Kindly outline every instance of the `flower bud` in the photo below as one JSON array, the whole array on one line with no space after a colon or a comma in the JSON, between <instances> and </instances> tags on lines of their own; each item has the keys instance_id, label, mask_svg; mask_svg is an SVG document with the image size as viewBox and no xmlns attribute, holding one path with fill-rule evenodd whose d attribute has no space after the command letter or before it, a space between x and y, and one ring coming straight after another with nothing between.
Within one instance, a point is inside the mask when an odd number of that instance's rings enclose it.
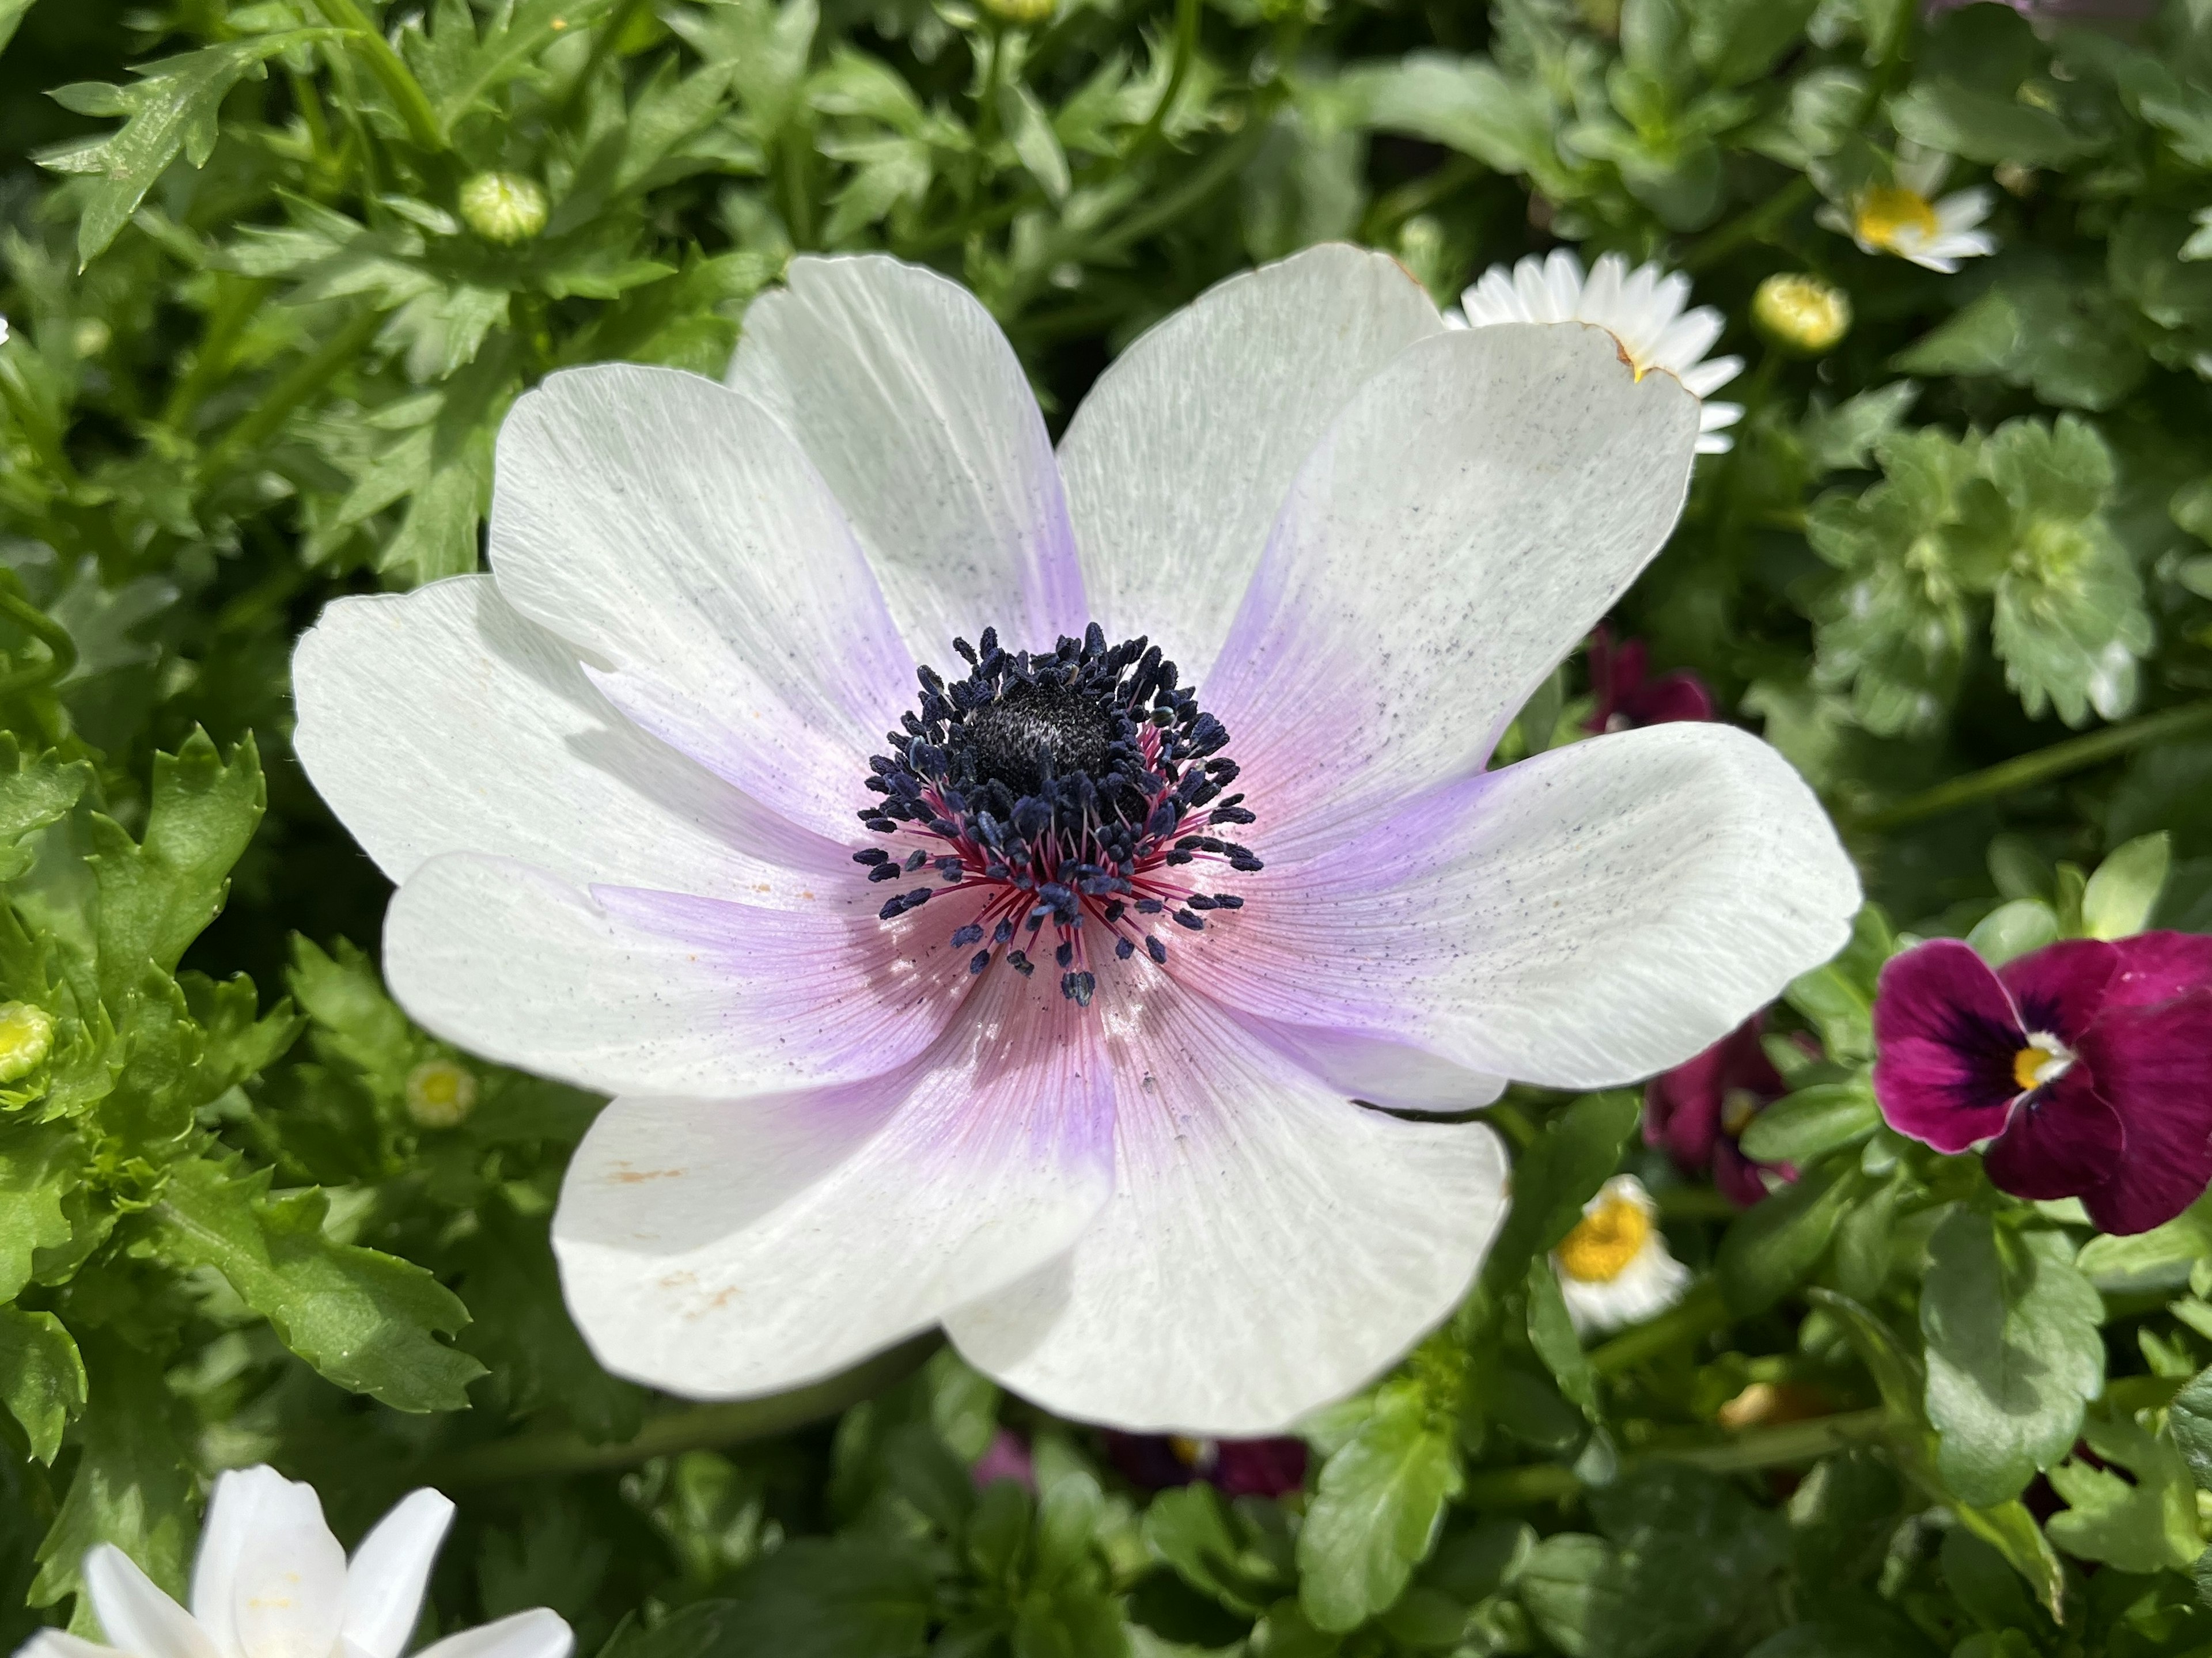
<instances>
[{"instance_id":1,"label":"flower bud","mask_svg":"<svg viewBox=\"0 0 2212 1658\"><path fill-rule=\"evenodd\" d=\"M478 1084L468 1068L448 1058L433 1058L419 1064L408 1073L404 1084L404 1101L410 1117L421 1127L447 1130L459 1125L471 1114L477 1100Z\"/></svg>"},{"instance_id":2,"label":"flower bud","mask_svg":"<svg viewBox=\"0 0 2212 1658\"><path fill-rule=\"evenodd\" d=\"M1036 26L1049 21L1057 8L1058 0L981 0L982 8L988 14L1002 22L1022 27Z\"/></svg>"},{"instance_id":3,"label":"flower bud","mask_svg":"<svg viewBox=\"0 0 2212 1658\"><path fill-rule=\"evenodd\" d=\"M526 175L507 173L483 173L472 176L462 185L458 200L461 215L471 228L487 240L507 246L535 238L544 228L549 216L549 200L543 187Z\"/></svg>"},{"instance_id":4,"label":"flower bud","mask_svg":"<svg viewBox=\"0 0 2212 1658\"><path fill-rule=\"evenodd\" d=\"M1776 344L1806 355L1820 355L1833 349L1849 331L1852 319L1849 295L1835 286L1811 275L1786 273L1768 276L1756 289L1752 307L1754 322Z\"/></svg>"},{"instance_id":5,"label":"flower bud","mask_svg":"<svg viewBox=\"0 0 2212 1658\"><path fill-rule=\"evenodd\" d=\"M0 1005L0 1084L13 1083L31 1073L47 1060L52 1049L53 1020L46 1011L32 1004L11 1000Z\"/></svg>"}]
</instances>

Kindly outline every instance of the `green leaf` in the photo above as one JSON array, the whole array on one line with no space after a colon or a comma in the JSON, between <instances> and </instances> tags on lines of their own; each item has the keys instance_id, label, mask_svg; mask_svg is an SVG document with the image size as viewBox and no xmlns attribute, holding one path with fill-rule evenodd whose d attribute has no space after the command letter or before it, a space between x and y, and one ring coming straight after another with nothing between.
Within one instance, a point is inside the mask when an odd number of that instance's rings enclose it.
<instances>
[{"instance_id":1,"label":"green leaf","mask_svg":"<svg viewBox=\"0 0 2212 1658\"><path fill-rule=\"evenodd\" d=\"M30 1280L38 1252L58 1248L69 1242L73 1231L65 1205L80 1181L84 1150L75 1133L61 1125L0 1127L0 1301L12 1300Z\"/></svg>"},{"instance_id":2,"label":"green leaf","mask_svg":"<svg viewBox=\"0 0 2212 1658\"><path fill-rule=\"evenodd\" d=\"M88 1399L85 1370L77 1346L58 1317L49 1312L28 1312L12 1307L0 1307L0 1398L27 1432L33 1455L50 1465L58 1451L66 1424L82 1412Z\"/></svg>"},{"instance_id":3,"label":"green leaf","mask_svg":"<svg viewBox=\"0 0 2212 1658\"><path fill-rule=\"evenodd\" d=\"M1851 940L1836 957L1793 980L1784 994L1790 1005L1814 1024L1827 1055L1838 1061L1870 1060L1873 1055L1872 1008L1881 969L1898 948L1887 916L1878 906L1869 903L1855 917Z\"/></svg>"},{"instance_id":4,"label":"green leaf","mask_svg":"<svg viewBox=\"0 0 2212 1658\"><path fill-rule=\"evenodd\" d=\"M2197 1529L2196 1489L2190 1467L2173 1440L2150 1432L2131 1418L2105 1408L2091 1413L2082 1435L2095 1461L2073 1456L2050 1470L2051 1484L2069 1507L2045 1522L2050 1541L2076 1558L2105 1563L2124 1571L2143 1573L2189 1568L2205 1548Z\"/></svg>"},{"instance_id":5,"label":"green leaf","mask_svg":"<svg viewBox=\"0 0 2212 1658\"><path fill-rule=\"evenodd\" d=\"M1073 184L1068 162L1048 115L1027 86L1016 84L1001 87L999 100L1001 122L1018 159L1054 203L1064 202Z\"/></svg>"},{"instance_id":6,"label":"green leaf","mask_svg":"<svg viewBox=\"0 0 2212 1658\"><path fill-rule=\"evenodd\" d=\"M2088 937L2108 940L2130 936L2147 928L2167 878L2172 859L2170 834L2161 831L2131 840L2110 853L2089 878L2082 898L2082 920Z\"/></svg>"},{"instance_id":7,"label":"green leaf","mask_svg":"<svg viewBox=\"0 0 2212 1658\"><path fill-rule=\"evenodd\" d=\"M1623 1147L1639 1119L1641 1102L1633 1093L1614 1092L1583 1096L1552 1118L1535 1143L1520 1155L1513 1169L1511 1207L1483 1269L1483 1283L1497 1297L1516 1286L1532 1260L1555 1247L1582 1218L1583 1206L1618 1167Z\"/></svg>"},{"instance_id":8,"label":"green leaf","mask_svg":"<svg viewBox=\"0 0 2212 1658\"><path fill-rule=\"evenodd\" d=\"M2169 1406L2168 1428L2197 1486L2212 1491L2212 1369L2199 1373L2175 1397Z\"/></svg>"},{"instance_id":9,"label":"green leaf","mask_svg":"<svg viewBox=\"0 0 2212 1658\"><path fill-rule=\"evenodd\" d=\"M2100 411L2114 407L2141 385L2149 361L2134 336L2126 308L2106 284L2051 266L2016 264L1951 319L1894 359L1894 366L1906 374L1987 375L2034 392L2045 403Z\"/></svg>"},{"instance_id":10,"label":"green leaf","mask_svg":"<svg viewBox=\"0 0 2212 1658\"><path fill-rule=\"evenodd\" d=\"M1799 428L1799 438L1817 475L1869 467L1879 442L1898 429L1921 388L1911 380L1901 380L1853 396L1831 409L1816 400Z\"/></svg>"},{"instance_id":11,"label":"green leaf","mask_svg":"<svg viewBox=\"0 0 2212 1658\"><path fill-rule=\"evenodd\" d=\"M228 875L255 832L265 805L265 791L255 744L250 736L240 742L226 764L204 732L197 731L176 756L156 755L147 826L143 840L135 842L121 827L101 815L93 818L94 870L100 897L97 931L101 995L114 1008L137 987L149 962L162 974L173 972L183 952L221 910L228 892Z\"/></svg>"},{"instance_id":12,"label":"green leaf","mask_svg":"<svg viewBox=\"0 0 2212 1658\"><path fill-rule=\"evenodd\" d=\"M1213 1485L1202 1481L1159 1492L1146 1509L1142 1525L1146 1544L1185 1582L1231 1610L1249 1617L1259 1617L1292 1582L1287 1562L1266 1546L1267 1540L1246 1515L1231 1509Z\"/></svg>"},{"instance_id":13,"label":"green leaf","mask_svg":"<svg viewBox=\"0 0 2212 1658\"><path fill-rule=\"evenodd\" d=\"M318 1189L270 1195L268 1171L244 1174L234 1167L198 1158L178 1165L152 1215L162 1251L179 1266L213 1267L253 1310L267 1318L284 1344L335 1383L414 1412L466 1408L466 1386L484 1370L476 1360L437 1341L468 1321L466 1307L426 1270L405 1260L331 1240L321 1230L327 1200Z\"/></svg>"},{"instance_id":14,"label":"green leaf","mask_svg":"<svg viewBox=\"0 0 2212 1658\"><path fill-rule=\"evenodd\" d=\"M770 1653L780 1658L908 1658L921 1652L933 1601L933 1575L927 1558L893 1541L854 1533L833 1539L796 1539L746 1570L733 1582L730 1629L738 1643L722 1649L730 1657Z\"/></svg>"},{"instance_id":15,"label":"green leaf","mask_svg":"<svg viewBox=\"0 0 2212 1658\"><path fill-rule=\"evenodd\" d=\"M2016 1500L1987 1507L1957 1504L1953 1509L1962 1525L1995 1549L2029 1585L2045 1611L2056 1620L2062 1617L2066 1584L2065 1572L2043 1530L2025 1504Z\"/></svg>"},{"instance_id":16,"label":"green leaf","mask_svg":"<svg viewBox=\"0 0 2212 1658\"><path fill-rule=\"evenodd\" d=\"M2191 1266L2201 1258L2212 1257L2212 1193L2206 1194L2178 1216L2149 1231L2130 1235L2097 1235L2084 1243L2075 1263L2100 1292L2110 1294L2178 1288L2188 1282Z\"/></svg>"},{"instance_id":17,"label":"green leaf","mask_svg":"<svg viewBox=\"0 0 2212 1658\"><path fill-rule=\"evenodd\" d=\"M2000 905L1980 921L1967 933L1966 941L1993 967L1998 967L2057 940L2062 932L2057 915L2048 902L2040 898L2022 898Z\"/></svg>"},{"instance_id":18,"label":"green leaf","mask_svg":"<svg viewBox=\"0 0 2212 1658\"><path fill-rule=\"evenodd\" d=\"M88 195L78 225L80 269L106 248L180 149L195 168L204 165L215 147L220 105L234 86L248 75L260 76L266 58L337 33L331 29L297 29L224 43L137 67L140 79L122 87L85 85L63 88L53 95L77 112L128 118L121 129L105 137L41 154L40 163L53 171L99 175L101 181Z\"/></svg>"},{"instance_id":19,"label":"green leaf","mask_svg":"<svg viewBox=\"0 0 2212 1658\"><path fill-rule=\"evenodd\" d=\"M1849 1082L1816 1084L1799 1090L1764 1108L1746 1127L1740 1142L1746 1155L1759 1162L1808 1165L1829 1153L1865 1138L1881 1124L1880 1108L1867 1083L1856 1079Z\"/></svg>"},{"instance_id":20,"label":"green leaf","mask_svg":"<svg viewBox=\"0 0 2212 1658\"><path fill-rule=\"evenodd\" d=\"M1417 1390L1385 1388L1374 1415L1323 1467L1316 1495L1297 1540L1301 1606L1316 1628L1334 1632L1352 1629L1395 1602L1433 1542L1448 1501L1460 1488L1463 1476L1457 1446L1449 1425L1434 1420Z\"/></svg>"},{"instance_id":21,"label":"green leaf","mask_svg":"<svg viewBox=\"0 0 2212 1658\"><path fill-rule=\"evenodd\" d=\"M1730 1309L1739 1316L1747 1316L1772 1306L1810 1276L1827 1253L1840 1220L1865 1186L1864 1177L1841 1161L1830 1161L1775 1192L1732 1223L1715 1260L1717 1277Z\"/></svg>"},{"instance_id":22,"label":"green leaf","mask_svg":"<svg viewBox=\"0 0 2212 1658\"><path fill-rule=\"evenodd\" d=\"M34 0L0 0L0 52L4 51Z\"/></svg>"},{"instance_id":23,"label":"green leaf","mask_svg":"<svg viewBox=\"0 0 2212 1658\"><path fill-rule=\"evenodd\" d=\"M1587 1415L1595 1417L1597 1408L1596 1376L1574 1327L1556 1273L1546 1255L1531 1260L1528 1272L1526 1324L1531 1345L1558 1382L1562 1394Z\"/></svg>"},{"instance_id":24,"label":"green leaf","mask_svg":"<svg viewBox=\"0 0 2212 1658\"><path fill-rule=\"evenodd\" d=\"M159 1357L125 1345L111 1335L88 1336L83 1344L89 1403L82 1428L82 1447L62 1505L37 1552L40 1566L29 1594L30 1605L50 1606L78 1588L80 1563L93 1545L106 1541L123 1550L164 1590L182 1600L197 1503L197 1483L190 1470L177 1403L167 1389ZM80 1595L72 1625L80 1634L98 1633L87 1598Z\"/></svg>"},{"instance_id":25,"label":"green leaf","mask_svg":"<svg viewBox=\"0 0 2212 1658\"><path fill-rule=\"evenodd\" d=\"M1946 1485L1969 1505L1988 1508L2016 1497L2038 1470L2048 1468L2066 1455L2080 1431L2085 1403L2104 1387L2101 1298L2072 1262L2072 1249L2059 1232L2002 1230L1986 1213L1962 1207L1948 1215L1931 1237L1920 1315L1927 1351L1927 1415L1942 1436L1937 1465Z\"/></svg>"},{"instance_id":26,"label":"green leaf","mask_svg":"<svg viewBox=\"0 0 2212 1658\"><path fill-rule=\"evenodd\" d=\"M34 756L23 752L12 734L0 733L0 880L13 880L29 869L36 853L21 844L25 838L63 817L76 803L92 775L92 768L86 761L60 762L52 751Z\"/></svg>"}]
</instances>

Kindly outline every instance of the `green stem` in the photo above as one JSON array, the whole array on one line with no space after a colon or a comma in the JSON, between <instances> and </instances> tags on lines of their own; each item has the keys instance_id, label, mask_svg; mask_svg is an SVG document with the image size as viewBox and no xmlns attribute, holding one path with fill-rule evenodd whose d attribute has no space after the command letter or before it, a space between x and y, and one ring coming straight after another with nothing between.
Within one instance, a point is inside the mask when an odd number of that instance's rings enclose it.
<instances>
[{"instance_id":1,"label":"green stem","mask_svg":"<svg viewBox=\"0 0 2212 1658\"><path fill-rule=\"evenodd\" d=\"M1091 242L1088 250L1095 258L1109 256L1185 215L1234 178L1266 137L1268 112L1254 110L1244 130L1175 186L1157 198L1151 207L1130 215L1106 234Z\"/></svg>"},{"instance_id":2,"label":"green stem","mask_svg":"<svg viewBox=\"0 0 2212 1658\"><path fill-rule=\"evenodd\" d=\"M1735 1473L1809 1462L1840 1448L1880 1437L1888 1424L1887 1413L1879 1408L1834 1415L1750 1430L1717 1444L1655 1448L1624 1461L1624 1467L1666 1463L1697 1467L1717 1473ZM1461 1500L1474 1509L1517 1508L1570 1500L1580 1493L1583 1484L1565 1464L1550 1463L1474 1473L1467 1479Z\"/></svg>"},{"instance_id":3,"label":"green stem","mask_svg":"<svg viewBox=\"0 0 2212 1658\"><path fill-rule=\"evenodd\" d=\"M1380 197L1368 213L1362 228L1362 240L1370 246L1380 246L1407 221L1434 207L1483 175L1486 170L1481 163L1466 156L1455 156L1431 173L1399 185Z\"/></svg>"},{"instance_id":4,"label":"green stem","mask_svg":"<svg viewBox=\"0 0 2212 1658\"><path fill-rule=\"evenodd\" d=\"M1159 100L1143 126L1123 154L1124 164L1133 162L1147 153L1161 139L1166 120L1185 84L1195 54L1200 20L1200 0L1177 0L1176 27L1170 78Z\"/></svg>"},{"instance_id":5,"label":"green stem","mask_svg":"<svg viewBox=\"0 0 2212 1658\"><path fill-rule=\"evenodd\" d=\"M557 105L556 119L566 121L586 94L591 82L614 52L634 17L642 8L645 0L620 0L612 15L594 36L591 51L581 70L572 81Z\"/></svg>"},{"instance_id":6,"label":"green stem","mask_svg":"<svg viewBox=\"0 0 2212 1658\"><path fill-rule=\"evenodd\" d=\"M354 0L315 0L319 11L331 24L347 31L362 49L370 70L392 99L415 143L434 154L447 149L447 140L436 114L423 89L399 55Z\"/></svg>"},{"instance_id":7,"label":"green stem","mask_svg":"<svg viewBox=\"0 0 2212 1658\"><path fill-rule=\"evenodd\" d=\"M206 452L202 470L209 477L218 476L275 433L298 404L322 387L366 345L381 323L381 314L371 309L357 315L271 386L253 409L233 425Z\"/></svg>"},{"instance_id":8,"label":"green stem","mask_svg":"<svg viewBox=\"0 0 2212 1658\"><path fill-rule=\"evenodd\" d=\"M2074 738L1950 780L1882 809L1853 819L1856 828L1880 833L2039 785L2144 746L2212 725L2212 699L2168 709Z\"/></svg>"},{"instance_id":9,"label":"green stem","mask_svg":"<svg viewBox=\"0 0 2212 1658\"><path fill-rule=\"evenodd\" d=\"M189 372L177 380L163 408L161 422L173 428L181 428L204 398L220 383L228 367L232 350L276 284L270 278L247 278L222 286Z\"/></svg>"},{"instance_id":10,"label":"green stem","mask_svg":"<svg viewBox=\"0 0 2212 1658\"><path fill-rule=\"evenodd\" d=\"M0 676L0 698L58 683L76 665L78 652L67 631L18 593L12 580L0 585L0 614L20 625L46 649L46 659Z\"/></svg>"},{"instance_id":11,"label":"green stem","mask_svg":"<svg viewBox=\"0 0 2212 1658\"><path fill-rule=\"evenodd\" d=\"M1698 1338L1725 1327L1730 1319L1718 1284L1709 1278L1691 1291L1680 1303L1654 1320L1633 1328L1591 1351L1589 1362L1600 1374L1614 1374L1676 1345Z\"/></svg>"},{"instance_id":12,"label":"green stem","mask_svg":"<svg viewBox=\"0 0 2212 1658\"><path fill-rule=\"evenodd\" d=\"M1679 268L1692 274L1708 268L1749 241L1755 240L1771 233L1814 196L1817 189L1809 178L1800 174L1768 198L1692 244L1678 262Z\"/></svg>"},{"instance_id":13,"label":"green stem","mask_svg":"<svg viewBox=\"0 0 2212 1658\"><path fill-rule=\"evenodd\" d=\"M572 1431L535 1433L477 1446L436 1461L425 1473L440 1486L478 1485L509 1479L622 1469L659 1456L731 1445L777 1435L842 1412L906 1378L942 1343L935 1333L907 1342L852 1370L808 1388L766 1399L697 1406L656 1415L631 1439L611 1444L594 1444Z\"/></svg>"}]
</instances>

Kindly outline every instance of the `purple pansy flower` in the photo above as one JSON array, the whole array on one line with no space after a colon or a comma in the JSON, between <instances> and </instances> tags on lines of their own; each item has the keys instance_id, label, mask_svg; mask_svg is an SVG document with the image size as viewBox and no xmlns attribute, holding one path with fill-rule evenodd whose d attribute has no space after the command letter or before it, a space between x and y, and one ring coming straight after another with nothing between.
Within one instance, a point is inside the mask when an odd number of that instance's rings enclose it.
<instances>
[{"instance_id":1,"label":"purple pansy flower","mask_svg":"<svg viewBox=\"0 0 2212 1658\"><path fill-rule=\"evenodd\" d=\"M1680 669L1654 678L1648 677L1648 645L1641 639L1629 639L1616 645L1609 628L1601 624L1591 635L1587 651L1588 671L1595 704L1584 728L1596 734L1668 723L1711 721L1716 714L1711 691L1693 672Z\"/></svg>"},{"instance_id":2,"label":"purple pansy flower","mask_svg":"<svg viewBox=\"0 0 2212 1658\"><path fill-rule=\"evenodd\" d=\"M2156 931L2112 942L2087 939L2058 942L1993 970L1964 942L1933 940L1893 957L1881 974L1874 1017L1880 1054L1873 1073L1876 1094L1890 1126L1948 1153L1986 1141L1985 1169L1999 1188L2033 1200L2078 1196L2098 1226L2111 1233L2142 1232L2180 1213L2212 1182L2212 937Z\"/></svg>"},{"instance_id":3,"label":"purple pansy flower","mask_svg":"<svg viewBox=\"0 0 2212 1658\"><path fill-rule=\"evenodd\" d=\"M979 1491L1000 1480L1012 1480L1030 1491L1036 1489L1033 1455L1027 1442L1009 1429L998 1428L982 1455L970 1467L971 1479Z\"/></svg>"},{"instance_id":4,"label":"purple pansy flower","mask_svg":"<svg viewBox=\"0 0 2212 1658\"><path fill-rule=\"evenodd\" d=\"M1332 246L1224 283L1121 355L1053 448L1020 361L978 301L939 274L878 256L794 259L786 287L754 301L726 383L637 364L559 371L517 401L498 438L487 574L333 604L298 650L298 754L321 793L398 886L383 937L388 983L412 1016L458 1046L613 1095L570 1164L551 1230L569 1307L596 1353L620 1373L695 1397L757 1396L806 1384L934 1325L983 1373L1058 1414L1144 1430L1251 1437L1358 1388L1448 1315L1472 1280L1505 1205L1504 1156L1488 1128L1365 1108L1479 1105L1513 1078L1578 1089L1649 1076L1712 1042L1844 940L1858 884L1816 800L1784 760L1744 732L1686 724L1597 738L1492 771L1486 761L1520 705L1657 552L1684 499L1699 404L1669 373L1635 374L1610 333L1582 322L1449 331L1421 288L1384 256Z\"/></svg>"},{"instance_id":5,"label":"purple pansy flower","mask_svg":"<svg viewBox=\"0 0 2212 1658\"><path fill-rule=\"evenodd\" d=\"M1688 1174L1710 1174L1717 1188L1740 1206L1750 1207L1768 1194L1762 1170L1784 1180L1795 1179L1794 1169L1755 1163L1741 1151L1737 1141L1759 1109L1790 1090L1766 1054L1762 1041L1763 1013L1688 1061L1654 1078L1645 1090L1643 1130L1647 1145L1664 1147L1677 1166Z\"/></svg>"},{"instance_id":6,"label":"purple pansy flower","mask_svg":"<svg viewBox=\"0 0 2212 1658\"><path fill-rule=\"evenodd\" d=\"M1219 1440L1176 1436L1134 1435L1109 1430L1104 1436L1107 1453L1117 1469L1135 1485L1155 1491L1201 1482L1212 1485L1226 1496L1280 1497L1303 1489L1309 1462L1308 1447L1299 1439L1280 1436L1249 1440Z\"/></svg>"}]
</instances>

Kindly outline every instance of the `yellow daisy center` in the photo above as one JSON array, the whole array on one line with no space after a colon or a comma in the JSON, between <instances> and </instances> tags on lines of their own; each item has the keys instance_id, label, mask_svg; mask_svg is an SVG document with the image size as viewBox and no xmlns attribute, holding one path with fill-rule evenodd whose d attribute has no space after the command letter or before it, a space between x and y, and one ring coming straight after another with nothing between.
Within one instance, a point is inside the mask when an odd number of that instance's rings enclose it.
<instances>
[{"instance_id":1,"label":"yellow daisy center","mask_svg":"<svg viewBox=\"0 0 2212 1658\"><path fill-rule=\"evenodd\" d=\"M1607 1195L1580 1221L1556 1248L1555 1256L1561 1271L1570 1278L1583 1283L1608 1283L1617 1278L1644 1250L1653 1233L1651 1218L1641 1206L1626 1196Z\"/></svg>"},{"instance_id":2,"label":"yellow daisy center","mask_svg":"<svg viewBox=\"0 0 2212 1658\"><path fill-rule=\"evenodd\" d=\"M1859 240L1893 252L1899 251L1901 240L1909 236L1919 241L1936 236L1939 227L1934 207L1923 194L1898 185L1875 185L1866 190L1858 199L1854 225Z\"/></svg>"},{"instance_id":3,"label":"yellow daisy center","mask_svg":"<svg viewBox=\"0 0 2212 1658\"><path fill-rule=\"evenodd\" d=\"M467 1117L476 1103L478 1090L476 1079L465 1067L450 1060L440 1058L425 1060L410 1070L404 1084L406 1110L416 1123L426 1128L444 1129L455 1127Z\"/></svg>"}]
</instances>

